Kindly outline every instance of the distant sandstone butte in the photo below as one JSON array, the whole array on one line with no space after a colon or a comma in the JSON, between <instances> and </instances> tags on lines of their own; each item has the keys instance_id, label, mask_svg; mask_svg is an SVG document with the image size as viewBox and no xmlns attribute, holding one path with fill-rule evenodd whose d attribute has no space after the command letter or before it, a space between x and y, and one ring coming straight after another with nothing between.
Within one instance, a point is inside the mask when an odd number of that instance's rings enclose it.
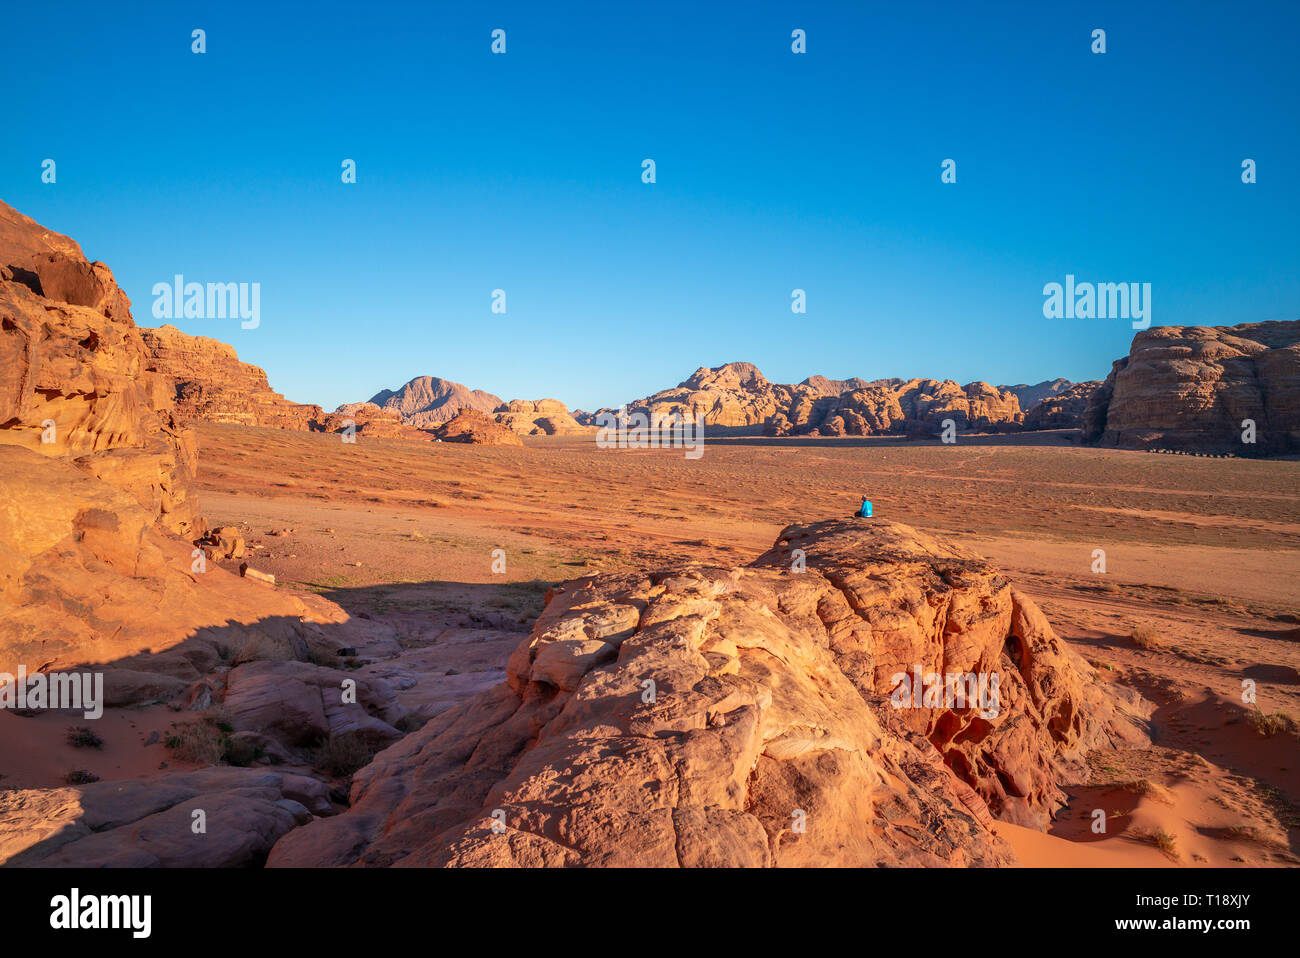
<instances>
[{"instance_id":1,"label":"distant sandstone butte","mask_svg":"<svg viewBox=\"0 0 1300 958\"><path fill-rule=\"evenodd\" d=\"M1102 386L1102 381L1089 381L1080 383L1069 383L1068 387L1037 402L1026 412L1023 424L1024 430L1071 429L1080 429L1088 405L1094 392Z\"/></svg>"},{"instance_id":2,"label":"distant sandstone butte","mask_svg":"<svg viewBox=\"0 0 1300 958\"><path fill-rule=\"evenodd\" d=\"M512 400L497 407L494 411L496 421L520 435L569 435L589 432L588 427L581 425L561 401L554 399L543 399L535 401Z\"/></svg>"},{"instance_id":3,"label":"distant sandstone butte","mask_svg":"<svg viewBox=\"0 0 1300 958\"><path fill-rule=\"evenodd\" d=\"M335 433L344 432L351 424L354 434L370 438L403 439L427 441L433 437L430 432L406 424L396 409L382 408L370 402L342 404L332 413L324 417L317 426L325 431Z\"/></svg>"},{"instance_id":4,"label":"distant sandstone butte","mask_svg":"<svg viewBox=\"0 0 1300 958\"><path fill-rule=\"evenodd\" d=\"M753 364L740 362L711 368L702 367L678 386L627 405L628 412L645 412L651 420L670 415L702 417L706 425L731 428L760 427L769 435L863 435L937 432L943 420L951 417L959 429L1004 430L1017 428L1022 416L1016 396L980 381L963 386L951 381L886 379L867 382L861 379L835 380L813 375L797 385L771 384Z\"/></svg>"},{"instance_id":5,"label":"distant sandstone butte","mask_svg":"<svg viewBox=\"0 0 1300 958\"><path fill-rule=\"evenodd\" d=\"M1061 394L1076 385L1069 380L1062 378L1057 378L1052 380L1046 380L1033 385L1019 384L1008 386L999 386L1001 390L1008 391L1016 395L1021 408L1027 414L1037 404L1049 398Z\"/></svg>"},{"instance_id":6,"label":"distant sandstone butte","mask_svg":"<svg viewBox=\"0 0 1300 958\"><path fill-rule=\"evenodd\" d=\"M282 838L269 856L269 866L700 866L1006 865L1015 857L993 829L993 818L1042 829L1066 797L1064 787L1088 780L1088 751L1145 744L1149 705L1131 692L1096 681L1092 668L1055 635L1040 610L981 558L903 525L882 520L836 520L786 528L772 550L751 564L729 570L702 566L584 577L554 587L531 633L510 656L505 682L444 711L356 774L346 812L314 821ZM913 671L999 676L997 706L989 712L950 700L927 707L894 707L896 675ZM791 571L795 548L807 555L806 572Z\"/></svg>"},{"instance_id":7,"label":"distant sandstone butte","mask_svg":"<svg viewBox=\"0 0 1300 958\"><path fill-rule=\"evenodd\" d=\"M411 380L396 391L383 390L370 399L371 403L381 407L396 410L408 425L423 427L436 426L452 419L466 408L490 414L505 402L501 398L481 390L471 390L462 384L432 376L422 376Z\"/></svg>"},{"instance_id":8,"label":"distant sandstone butte","mask_svg":"<svg viewBox=\"0 0 1300 958\"><path fill-rule=\"evenodd\" d=\"M487 414L476 409L466 408L451 419L434 427L429 432L437 441L491 445L506 445L523 446L522 441L516 433Z\"/></svg>"},{"instance_id":9,"label":"distant sandstone butte","mask_svg":"<svg viewBox=\"0 0 1300 958\"><path fill-rule=\"evenodd\" d=\"M77 242L48 230L0 201L0 446L22 447L28 457L65 459L84 473L124 491L152 521L181 533L199 535L203 530L189 487L195 469L193 440L176 415L167 386L147 371L147 351L130 314L130 303L103 262L88 263ZM3 580L15 583L30 543L10 541L6 529L0 527L0 552L7 556ZM13 502L24 501L7 493L4 498Z\"/></svg>"},{"instance_id":10,"label":"distant sandstone butte","mask_svg":"<svg viewBox=\"0 0 1300 958\"><path fill-rule=\"evenodd\" d=\"M1285 454L1300 451L1300 321L1281 321L1221 327L1153 327L1135 334L1129 355L1116 361L1104 384L1093 394L1084 417L1083 439L1103 445L1133 448L1166 448L1187 451L1230 453L1244 456ZM1243 421L1254 421L1256 444L1243 443Z\"/></svg>"},{"instance_id":11,"label":"distant sandstone butte","mask_svg":"<svg viewBox=\"0 0 1300 958\"><path fill-rule=\"evenodd\" d=\"M148 368L173 383L175 405L180 417L193 421L259 426L295 430L307 430L324 417L318 405L293 403L271 389L266 372L257 366L240 361L233 346L212 338L186 334L169 324L156 329L141 328L140 333L149 352Z\"/></svg>"}]
</instances>

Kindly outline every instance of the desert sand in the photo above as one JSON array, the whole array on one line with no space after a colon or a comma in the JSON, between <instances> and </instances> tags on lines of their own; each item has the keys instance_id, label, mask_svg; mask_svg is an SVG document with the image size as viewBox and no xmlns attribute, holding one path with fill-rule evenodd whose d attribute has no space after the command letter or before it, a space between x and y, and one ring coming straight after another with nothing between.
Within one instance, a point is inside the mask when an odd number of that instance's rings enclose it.
<instances>
[{"instance_id":1,"label":"desert sand","mask_svg":"<svg viewBox=\"0 0 1300 958\"><path fill-rule=\"evenodd\" d=\"M1300 465L1293 461L1197 458L1070 446L1066 436L964 438L956 446L869 440L714 439L701 460L687 461L678 450L601 450L588 438L527 438L522 449L373 440L344 445L336 436L228 426L200 426L199 491L211 524L240 526L256 567L273 573L282 586L319 592L354 614L461 613L480 623L525 629L540 612L547 585L583 575L693 562L735 565L763 553L787 524L849 515L865 493L877 512L988 556L1040 605L1054 627L1106 680L1131 687L1153 703L1151 746L1097 755L1088 787L1075 787L1046 834L1004 823L997 827L1024 865L1293 865L1300 832L1300 747L1294 734L1262 735L1242 699L1242 679L1254 679L1261 713L1300 715ZM1109 816L1105 836L1090 831L1095 808ZM1143 625L1156 637L1140 648L1130 633ZM505 550L505 572L493 572L494 550ZM1106 573L1093 572L1096 549L1105 551Z\"/></svg>"}]
</instances>

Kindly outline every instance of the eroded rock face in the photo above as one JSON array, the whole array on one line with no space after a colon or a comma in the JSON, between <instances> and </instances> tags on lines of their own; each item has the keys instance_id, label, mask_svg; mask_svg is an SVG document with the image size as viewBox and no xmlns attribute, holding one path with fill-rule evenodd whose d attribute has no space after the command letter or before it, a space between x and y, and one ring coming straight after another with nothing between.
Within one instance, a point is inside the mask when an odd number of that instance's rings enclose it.
<instances>
[{"instance_id":1,"label":"eroded rock face","mask_svg":"<svg viewBox=\"0 0 1300 958\"><path fill-rule=\"evenodd\" d=\"M1219 327L1154 327L1136 333L1128 356L1116 362L1104 384L1093 393L1083 419L1084 441L1129 448L1164 448L1201 452L1232 453L1245 456L1280 454L1300 450L1300 320ZM1244 420L1254 421L1256 443L1243 443Z\"/></svg>"},{"instance_id":2,"label":"eroded rock face","mask_svg":"<svg viewBox=\"0 0 1300 958\"><path fill-rule=\"evenodd\" d=\"M432 438L431 432L406 424L397 410L378 406L369 402L343 404L323 419L319 425L324 431L343 434L350 426L354 436L363 436L367 438L400 439L427 441Z\"/></svg>"},{"instance_id":3,"label":"eroded rock face","mask_svg":"<svg viewBox=\"0 0 1300 958\"><path fill-rule=\"evenodd\" d=\"M156 329L142 328L140 332L149 354L147 368L171 384L175 406L181 418L191 421L236 424L305 431L313 428L324 415L320 406L290 402L270 387L266 372L259 367L239 361L234 347L212 338L188 335L169 324Z\"/></svg>"},{"instance_id":4,"label":"eroded rock face","mask_svg":"<svg viewBox=\"0 0 1300 958\"><path fill-rule=\"evenodd\" d=\"M372 404L397 411L407 425L428 428L448 422L466 409L490 413L503 404L503 399L482 390L472 390L461 384L436 377L422 376L411 380L396 391L383 390L369 400Z\"/></svg>"},{"instance_id":5,"label":"eroded rock face","mask_svg":"<svg viewBox=\"0 0 1300 958\"><path fill-rule=\"evenodd\" d=\"M1045 400L1065 392L1077 384L1063 378L1057 378L1052 380L1047 380L1034 384L1003 385L998 387L1001 391L1013 393L1018 401L1021 409L1027 413L1035 406Z\"/></svg>"},{"instance_id":6,"label":"eroded rock face","mask_svg":"<svg viewBox=\"0 0 1300 958\"><path fill-rule=\"evenodd\" d=\"M492 417L476 410L465 409L452 419L431 430L433 436L439 441L493 445L507 445L522 446L522 441L514 431L499 423Z\"/></svg>"},{"instance_id":7,"label":"eroded rock face","mask_svg":"<svg viewBox=\"0 0 1300 958\"><path fill-rule=\"evenodd\" d=\"M588 577L557 586L531 634L510 656L506 682L440 714L423 729L382 753L354 779L349 812L289 833L272 851L268 865L682 866L1010 864L1013 855L991 830L990 808L1006 820L1039 826L1064 797L1059 786L1086 773L1082 755L1092 747L1143 741L1136 700L1122 702L1089 681L1090 669L1055 637L1037 609L984 561L895 523L855 519L787 529L774 549L749 566ZM994 670L1005 676L995 716L983 717L977 707L893 708L894 674L916 666L955 671Z\"/></svg>"},{"instance_id":8,"label":"eroded rock face","mask_svg":"<svg viewBox=\"0 0 1300 958\"><path fill-rule=\"evenodd\" d=\"M752 363L732 363L716 368L701 368L677 387L628 405L628 414L644 413L650 423L671 415L702 418L706 426L743 429L758 426L769 436L818 435L938 434L943 420L951 418L959 430L1015 430L1023 417L1015 395L980 381L963 386L951 381L886 379L869 382L860 379L834 380L816 375L796 385L771 384Z\"/></svg>"},{"instance_id":9,"label":"eroded rock face","mask_svg":"<svg viewBox=\"0 0 1300 958\"><path fill-rule=\"evenodd\" d=\"M1080 428L1092 396L1102 385L1102 381L1090 381L1068 385L1069 387L1044 398L1033 406L1025 415L1023 426L1025 430L1036 430Z\"/></svg>"},{"instance_id":10,"label":"eroded rock face","mask_svg":"<svg viewBox=\"0 0 1300 958\"><path fill-rule=\"evenodd\" d=\"M195 470L193 437L181 425L162 384L148 372L146 350L130 314L129 301L103 263L88 263L75 241L47 229L0 202L0 445L22 447L42 457L66 459L87 473L125 492L153 519L184 535L203 532L189 486Z\"/></svg>"},{"instance_id":11,"label":"eroded rock face","mask_svg":"<svg viewBox=\"0 0 1300 958\"><path fill-rule=\"evenodd\" d=\"M0 865L47 867L248 867L262 864L275 841L316 814L330 813L327 785L304 775L231 767L214 768L147 779L108 782L54 789L16 789L0 791ZM192 828L196 809L205 814L207 832L197 836Z\"/></svg>"},{"instance_id":12,"label":"eroded rock face","mask_svg":"<svg viewBox=\"0 0 1300 958\"><path fill-rule=\"evenodd\" d=\"M887 434L938 435L945 420L951 419L958 430L999 431L1017 429L1023 417L1016 396L983 382L975 382L962 387L953 381L922 380L884 380L835 396L818 396L804 392L797 393L788 407L767 421L765 432L770 435L791 435L858 436Z\"/></svg>"},{"instance_id":13,"label":"eroded rock face","mask_svg":"<svg viewBox=\"0 0 1300 958\"><path fill-rule=\"evenodd\" d=\"M537 401L513 400L496 408L493 413L496 421L519 435L569 435L589 432L588 427L581 425L561 401L553 399L542 399Z\"/></svg>"}]
</instances>

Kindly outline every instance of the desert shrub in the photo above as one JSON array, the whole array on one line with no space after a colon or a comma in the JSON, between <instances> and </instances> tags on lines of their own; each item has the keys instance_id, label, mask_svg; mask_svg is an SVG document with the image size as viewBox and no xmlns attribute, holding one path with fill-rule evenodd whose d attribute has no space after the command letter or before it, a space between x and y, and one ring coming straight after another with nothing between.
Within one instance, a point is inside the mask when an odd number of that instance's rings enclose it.
<instances>
[{"instance_id":1,"label":"desert shrub","mask_svg":"<svg viewBox=\"0 0 1300 958\"><path fill-rule=\"evenodd\" d=\"M252 630L243 643L238 646L230 663L235 666L256 661L288 661L296 658L291 644L287 638L269 635L259 630Z\"/></svg>"},{"instance_id":2,"label":"desert shrub","mask_svg":"<svg viewBox=\"0 0 1300 958\"><path fill-rule=\"evenodd\" d=\"M173 731L164 738L164 746L180 760L206 766L221 764L224 749L222 743L224 733L213 724L206 721L183 723L172 723Z\"/></svg>"},{"instance_id":3,"label":"desert shrub","mask_svg":"<svg viewBox=\"0 0 1300 958\"><path fill-rule=\"evenodd\" d=\"M85 769L72 769L64 777L64 782L68 785L76 785L89 784L100 780L99 776Z\"/></svg>"},{"instance_id":4,"label":"desert shrub","mask_svg":"<svg viewBox=\"0 0 1300 958\"><path fill-rule=\"evenodd\" d=\"M86 748L102 748L104 740L86 726L72 726L67 728L67 743L73 747Z\"/></svg>"},{"instance_id":5,"label":"desert shrub","mask_svg":"<svg viewBox=\"0 0 1300 958\"><path fill-rule=\"evenodd\" d=\"M1136 647L1148 650L1159 649L1162 644L1159 634L1152 626L1145 624L1134 625L1130 633L1130 637Z\"/></svg>"},{"instance_id":6,"label":"desert shrub","mask_svg":"<svg viewBox=\"0 0 1300 958\"><path fill-rule=\"evenodd\" d=\"M361 736L354 732L332 735L312 751L312 765L332 776L345 777L352 775L370 762L378 750Z\"/></svg>"},{"instance_id":7,"label":"desert shrub","mask_svg":"<svg viewBox=\"0 0 1300 958\"><path fill-rule=\"evenodd\" d=\"M200 721L184 723L172 723L173 732L164 739L164 746L182 760L205 766L212 765L248 766L264 756L266 750L246 739L235 736L233 727L225 719L224 712L216 709Z\"/></svg>"},{"instance_id":8,"label":"desert shrub","mask_svg":"<svg viewBox=\"0 0 1300 958\"><path fill-rule=\"evenodd\" d=\"M306 661L317 666L336 669L340 668L340 657L334 652L324 648L308 646L306 657Z\"/></svg>"},{"instance_id":9,"label":"desert shrub","mask_svg":"<svg viewBox=\"0 0 1300 958\"><path fill-rule=\"evenodd\" d=\"M1173 794L1164 786L1146 779L1126 783L1124 787L1126 791L1168 805L1173 805L1175 801Z\"/></svg>"},{"instance_id":10,"label":"desert shrub","mask_svg":"<svg viewBox=\"0 0 1300 958\"><path fill-rule=\"evenodd\" d=\"M1170 858L1176 861L1180 858L1175 836L1161 828L1158 828L1141 833L1137 837L1141 840L1153 845Z\"/></svg>"},{"instance_id":11,"label":"desert shrub","mask_svg":"<svg viewBox=\"0 0 1300 958\"><path fill-rule=\"evenodd\" d=\"M1251 725L1261 736L1268 737L1284 734L1300 735L1300 726L1292 716L1287 713L1281 712L1266 714L1257 708L1251 712L1249 720Z\"/></svg>"}]
</instances>

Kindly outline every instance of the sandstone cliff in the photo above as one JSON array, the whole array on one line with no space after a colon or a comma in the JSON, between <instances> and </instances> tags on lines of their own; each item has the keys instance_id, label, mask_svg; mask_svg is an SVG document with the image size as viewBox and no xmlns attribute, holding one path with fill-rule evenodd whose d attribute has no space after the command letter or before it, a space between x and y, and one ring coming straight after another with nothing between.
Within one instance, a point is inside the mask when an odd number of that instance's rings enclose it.
<instances>
[{"instance_id":1,"label":"sandstone cliff","mask_svg":"<svg viewBox=\"0 0 1300 958\"><path fill-rule=\"evenodd\" d=\"M734 428L760 427L767 435L856 435L937 433L943 420L951 417L961 430L1007 430L1017 428L1023 414L1014 395L979 381L963 387L952 381L887 379L868 382L860 379L834 380L814 375L795 385L773 384L751 363L732 363L714 368L702 367L677 387L628 404L629 413L644 412L651 421L670 415L702 417L707 426Z\"/></svg>"},{"instance_id":2,"label":"sandstone cliff","mask_svg":"<svg viewBox=\"0 0 1300 958\"><path fill-rule=\"evenodd\" d=\"M1300 320L1219 327L1154 327L1136 333L1128 356L1116 361L1104 384L1094 392L1084 416L1083 439L1103 445L1136 448L1165 448L1188 451L1226 453L1249 456L1300 452ZM1244 420L1253 421L1256 443L1243 443Z\"/></svg>"},{"instance_id":3,"label":"sandstone cliff","mask_svg":"<svg viewBox=\"0 0 1300 958\"><path fill-rule=\"evenodd\" d=\"M1041 400L1026 412L1023 424L1024 430L1069 429L1080 428L1093 393L1102 386L1102 381L1090 381L1081 383L1071 383L1068 387Z\"/></svg>"},{"instance_id":4,"label":"sandstone cliff","mask_svg":"<svg viewBox=\"0 0 1300 958\"><path fill-rule=\"evenodd\" d=\"M1047 380L1031 385L1027 384L1005 385L999 387L1002 391L1010 392L1016 396L1021 408L1027 413L1040 402L1069 390L1075 384L1065 378L1057 378L1052 380Z\"/></svg>"},{"instance_id":5,"label":"sandstone cliff","mask_svg":"<svg viewBox=\"0 0 1300 958\"><path fill-rule=\"evenodd\" d=\"M203 531L189 487L195 469L193 440L176 416L166 385L149 373L147 351L130 314L130 304L105 264L88 262L75 241L47 229L0 202L0 445L20 446L34 456L61 459L125 492L149 517L178 532L197 535Z\"/></svg>"},{"instance_id":6,"label":"sandstone cliff","mask_svg":"<svg viewBox=\"0 0 1300 958\"><path fill-rule=\"evenodd\" d=\"M542 399L537 401L513 400L494 409L495 420L519 435L566 435L586 433L590 428L580 424L561 401L553 399Z\"/></svg>"},{"instance_id":7,"label":"sandstone cliff","mask_svg":"<svg viewBox=\"0 0 1300 958\"><path fill-rule=\"evenodd\" d=\"M1005 431L1018 428L1022 415L1015 396L983 382L976 382L963 386L951 381L923 380L885 380L833 397L818 397L799 393L786 409L772 417L764 428L768 435L795 435L858 436L888 434L934 435L940 432L944 420L951 419L958 430Z\"/></svg>"},{"instance_id":8,"label":"sandstone cliff","mask_svg":"<svg viewBox=\"0 0 1300 958\"><path fill-rule=\"evenodd\" d=\"M439 441L493 445L504 445L523 446L522 441L516 433L483 412L473 409L465 409L453 418L434 427L430 432L433 438Z\"/></svg>"},{"instance_id":9,"label":"sandstone cliff","mask_svg":"<svg viewBox=\"0 0 1300 958\"><path fill-rule=\"evenodd\" d=\"M240 361L233 346L208 337L189 335L170 325L155 329L141 328L140 333L148 353L147 369L171 384L175 408L185 420L300 430L310 430L324 415L318 405L293 403L271 389L266 372L259 367Z\"/></svg>"}]
</instances>

